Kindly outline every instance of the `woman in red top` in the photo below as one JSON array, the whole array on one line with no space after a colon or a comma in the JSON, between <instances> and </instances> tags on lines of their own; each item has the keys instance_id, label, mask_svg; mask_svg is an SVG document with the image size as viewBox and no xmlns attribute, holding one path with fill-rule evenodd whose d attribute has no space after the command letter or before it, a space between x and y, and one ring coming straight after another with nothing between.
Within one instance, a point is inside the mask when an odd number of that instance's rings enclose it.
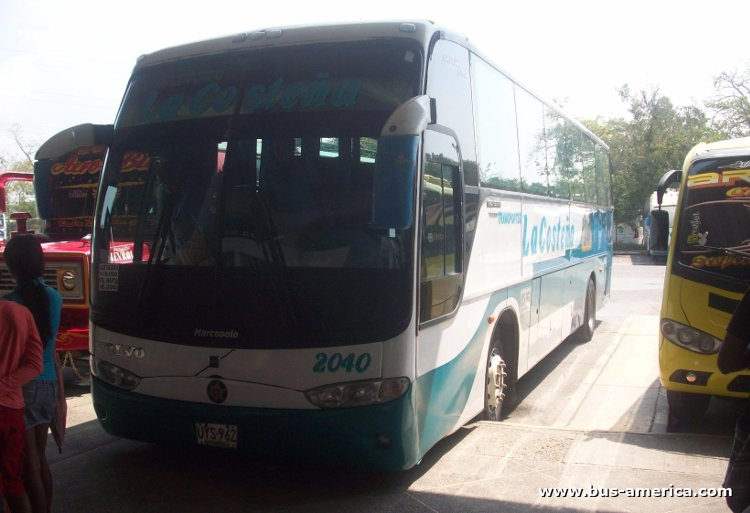
<instances>
[{"instance_id":1,"label":"woman in red top","mask_svg":"<svg viewBox=\"0 0 750 513\"><path fill-rule=\"evenodd\" d=\"M22 390L23 385L35 378L42 371L42 346L40 337L31 312L25 307L8 300L0 300L0 492L13 513L28 513L32 510L23 483L23 459L25 444L24 400Z\"/></svg>"}]
</instances>

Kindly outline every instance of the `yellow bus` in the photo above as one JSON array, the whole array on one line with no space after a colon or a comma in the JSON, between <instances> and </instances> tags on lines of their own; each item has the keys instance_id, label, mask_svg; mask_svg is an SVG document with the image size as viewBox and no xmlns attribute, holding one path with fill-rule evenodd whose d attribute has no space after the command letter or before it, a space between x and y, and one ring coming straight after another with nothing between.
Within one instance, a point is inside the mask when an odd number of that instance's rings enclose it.
<instances>
[{"instance_id":1,"label":"yellow bus","mask_svg":"<svg viewBox=\"0 0 750 513\"><path fill-rule=\"evenodd\" d=\"M671 422L686 424L702 418L713 396L746 397L750 388L750 370L723 375L717 368L717 356L731 315L750 282L750 137L694 146L686 157L682 169L666 173L659 182L657 193L661 198L669 185L679 181L680 187L667 263L661 311L659 352L660 380L667 392Z\"/></svg>"}]
</instances>

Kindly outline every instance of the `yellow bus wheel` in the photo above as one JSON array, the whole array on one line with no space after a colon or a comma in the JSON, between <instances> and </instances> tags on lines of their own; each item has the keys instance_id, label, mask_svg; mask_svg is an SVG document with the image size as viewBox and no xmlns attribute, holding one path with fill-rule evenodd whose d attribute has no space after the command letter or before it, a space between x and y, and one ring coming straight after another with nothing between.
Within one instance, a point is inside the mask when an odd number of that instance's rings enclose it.
<instances>
[{"instance_id":1,"label":"yellow bus wheel","mask_svg":"<svg viewBox=\"0 0 750 513\"><path fill-rule=\"evenodd\" d=\"M670 417L682 424L687 425L694 423L702 419L709 405L711 399L711 395L667 390L667 396Z\"/></svg>"}]
</instances>

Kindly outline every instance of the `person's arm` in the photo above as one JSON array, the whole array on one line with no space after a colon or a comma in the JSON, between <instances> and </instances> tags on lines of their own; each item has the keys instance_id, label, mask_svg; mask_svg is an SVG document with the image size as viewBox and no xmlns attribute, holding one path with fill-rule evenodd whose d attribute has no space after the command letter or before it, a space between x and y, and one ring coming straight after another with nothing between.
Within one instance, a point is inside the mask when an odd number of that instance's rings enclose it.
<instances>
[{"instance_id":1,"label":"person's arm","mask_svg":"<svg viewBox=\"0 0 750 513\"><path fill-rule=\"evenodd\" d=\"M727 328L727 332L718 355L718 359L717 364L720 371L725 374L738 371L750 367L750 354L747 349L750 344L750 294L746 292L739 304L735 310Z\"/></svg>"},{"instance_id":2,"label":"person's arm","mask_svg":"<svg viewBox=\"0 0 750 513\"><path fill-rule=\"evenodd\" d=\"M19 326L19 329L27 333L23 355L17 368L6 376L0 378L0 395L17 390L30 381L37 377L42 371L43 360L42 353L43 349L39 333L34 322L32 314L26 309L19 319L27 326Z\"/></svg>"}]
</instances>

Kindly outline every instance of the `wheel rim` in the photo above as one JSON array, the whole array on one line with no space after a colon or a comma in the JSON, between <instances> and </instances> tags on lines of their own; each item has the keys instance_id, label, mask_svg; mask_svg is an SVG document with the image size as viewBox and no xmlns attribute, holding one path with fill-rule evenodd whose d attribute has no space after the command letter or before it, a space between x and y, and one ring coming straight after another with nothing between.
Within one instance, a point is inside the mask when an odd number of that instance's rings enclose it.
<instances>
[{"instance_id":1,"label":"wheel rim","mask_svg":"<svg viewBox=\"0 0 750 513\"><path fill-rule=\"evenodd\" d=\"M507 385L505 381L507 374L505 370L506 365L498 351L497 348L493 348L488 360L486 390L486 401L488 417L491 420L500 420L500 416L505 395L505 389Z\"/></svg>"},{"instance_id":2,"label":"wheel rim","mask_svg":"<svg viewBox=\"0 0 750 513\"><path fill-rule=\"evenodd\" d=\"M592 334L595 328L596 317L595 306L595 290L593 286L589 285L587 295L587 303L586 308L588 329Z\"/></svg>"}]
</instances>

